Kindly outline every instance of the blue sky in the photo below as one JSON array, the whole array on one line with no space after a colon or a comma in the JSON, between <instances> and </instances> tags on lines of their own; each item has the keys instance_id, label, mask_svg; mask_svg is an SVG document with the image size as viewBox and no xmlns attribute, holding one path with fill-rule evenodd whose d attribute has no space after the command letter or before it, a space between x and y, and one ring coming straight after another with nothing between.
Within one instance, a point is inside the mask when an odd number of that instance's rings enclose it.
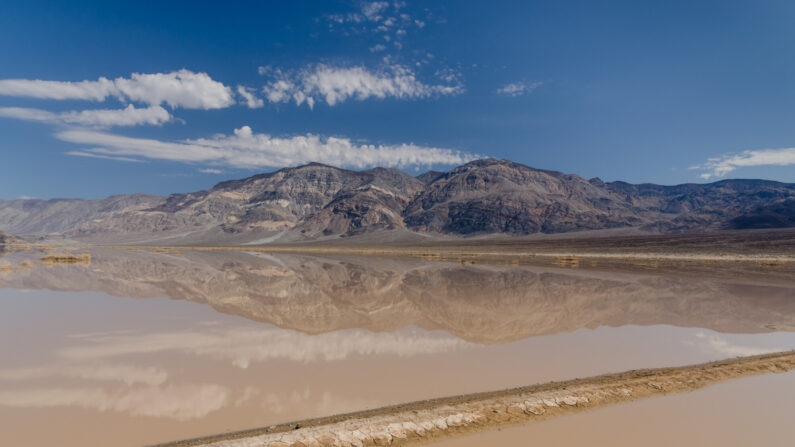
<instances>
[{"instance_id":1,"label":"blue sky","mask_svg":"<svg viewBox=\"0 0 795 447\"><path fill-rule=\"evenodd\" d=\"M506 158L535 167L612 180L669 184L712 181L724 178L765 178L795 183L795 3L783 1L638 1L362 2L59 2L5 1L0 16L0 102L0 197L95 197L136 192L161 194L204 189L219 181L314 161L358 169L376 165L398 167L416 175L430 168L446 169L479 156Z\"/></svg>"}]
</instances>

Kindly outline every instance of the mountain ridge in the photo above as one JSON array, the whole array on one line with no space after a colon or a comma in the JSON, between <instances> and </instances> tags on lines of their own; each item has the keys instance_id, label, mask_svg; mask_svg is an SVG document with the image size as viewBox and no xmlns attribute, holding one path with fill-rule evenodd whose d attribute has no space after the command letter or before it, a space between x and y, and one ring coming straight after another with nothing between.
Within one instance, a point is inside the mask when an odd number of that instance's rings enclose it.
<instances>
[{"instance_id":1,"label":"mountain ridge","mask_svg":"<svg viewBox=\"0 0 795 447\"><path fill-rule=\"evenodd\" d=\"M692 232L731 229L795 227L795 185L768 180L732 179L703 184L691 183L669 186L646 183L608 182L555 171L534 168L508 160L478 159L445 172L431 171L415 177L396 169L379 167L357 171L316 163L220 182L206 190L162 196L141 194L115 195L102 199L0 200L0 230L19 235L54 235L87 242L148 242L160 240L188 243L206 242L249 243L259 241L288 242L359 236L381 232L429 237L460 237L494 234L521 235L625 228L658 233Z\"/></svg>"}]
</instances>

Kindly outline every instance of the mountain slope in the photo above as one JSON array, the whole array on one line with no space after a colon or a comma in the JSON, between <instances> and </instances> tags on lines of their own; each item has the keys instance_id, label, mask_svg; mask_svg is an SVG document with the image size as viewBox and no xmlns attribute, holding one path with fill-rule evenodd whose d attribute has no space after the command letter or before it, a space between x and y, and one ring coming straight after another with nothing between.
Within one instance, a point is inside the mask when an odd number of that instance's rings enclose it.
<instances>
[{"instance_id":1,"label":"mountain slope","mask_svg":"<svg viewBox=\"0 0 795 447\"><path fill-rule=\"evenodd\" d=\"M662 232L697 231L733 228L729 221L746 213L754 214L759 206L793 206L786 199L795 197L795 185L761 180L726 180L709 184L692 184L665 186L649 184L635 185L622 182L605 183L598 179L586 180L578 176L536 169L509 161L488 159L475 161L455 169L435 179L414 199L405 212L405 219L408 227L421 231L463 234L494 233L527 234L541 232L546 233L626 227L638 227L645 230Z\"/></svg>"},{"instance_id":2,"label":"mountain slope","mask_svg":"<svg viewBox=\"0 0 795 447\"><path fill-rule=\"evenodd\" d=\"M622 198L603 187L592 184L578 176L534 169L513 162L493 160L478 160L457 168L435 179L414 199L405 212L407 226L424 231L466 234L495 232L499 233L526 234L540 232L551 233L578 230L635 226L644 222Z\"/></svg>"},{"instance_id":3,"label":"mountain slope","mask_svg":"<svg viewBox=\"0 0 795 447\"><path fill-rule=\"evenodd\" d=\"M725 229L795 227L795 185L761 180L726 180L714 183L668 186L601 181L553 171L540 170L505 160L476 160L445 173L430 172L414 178L399 170L379 168L354 172L317 163L220 183L207 190L164 197L147 195L115 196L99 200L62 199L48 200L0 200L0 229L16 234L54 234L78 240L183 243L241 243L310 240L378 234L382 232L459 236L464 235L553 233L614 228L631 228L664 233Z\"/></svg>"}]
</instances>

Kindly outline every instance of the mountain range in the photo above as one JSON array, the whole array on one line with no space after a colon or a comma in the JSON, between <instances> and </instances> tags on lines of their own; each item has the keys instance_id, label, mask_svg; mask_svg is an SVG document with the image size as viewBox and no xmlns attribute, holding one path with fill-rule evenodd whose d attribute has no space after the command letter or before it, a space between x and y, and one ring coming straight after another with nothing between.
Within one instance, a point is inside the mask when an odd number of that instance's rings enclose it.
<instances>
[{"instance_id":1,"label":"mountain range","mask_svg":"<svg viewBox=\"0 0 795 447\"><path fill-rule=\"evenodd\" d=\"M415 177L396 169L376 168L358 172L315 163L220 183L207 190L166 196L137 194L112 196L104 199L0 200L0 230L17 235L55 236L89 242L190 243L250 243L293 242L347 238L391 240L493 235L521 235L613 229L658 233L696 232L731 229L795 227L795 185L765 180L724 180L712 183L669 186L610 182L553 171L536 169L507 160L480 159L444 172L428 172Z\"/></svg>"}]
</instances>

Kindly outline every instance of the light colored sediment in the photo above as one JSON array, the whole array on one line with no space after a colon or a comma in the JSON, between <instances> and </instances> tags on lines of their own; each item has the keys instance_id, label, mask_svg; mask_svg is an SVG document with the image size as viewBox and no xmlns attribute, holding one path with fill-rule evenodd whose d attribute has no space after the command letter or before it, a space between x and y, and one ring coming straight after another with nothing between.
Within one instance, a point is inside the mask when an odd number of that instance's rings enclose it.
<instances>
[{"instance_id":1,"label":"light colored sediment","mask_svg":"<svg viewBox=\"0 0 795 447\"><path fill-rule=\"evenodd\" d=\"M76 264L91 265L91 257L90 253L83 253L79 255L73 255L66 253L68 254L60 254L48 255L44 257L40 258L40 261L46 265L52 266L53 265L63 264L67 265L72 264Z\"/></svg>"},{"instance_id":2,"label":"light colored sediment","mask_svg":"<svg viewBox=\"0 0 795 447\"><path fill-rule=\"evenodd\" d=\"M788 264L795 263L795 255L787 254L703 252L693 253L669 253L657 251L643 251L612 253L583 250L573 251L497 250L486 248L447 249L435 247L426 248L416 247L393 247L379 248L363 246L339 246L318 244L314 245L300 245L254 246L142 246L97 245L102 247L130 249L134 248L166 253L176 250L217 251L236 251L322 255L389 256L406 256L434 260L456 261L469 260L473 258L496 258L514 260L533 258L548 259L555 263L581 260L665 261L696 262L726 262L780 264Z\"/></svg>"},{"instance_id":3,"label":"light colored sediment","mask_svg":"<svg viewBox=\"0 0 795 447\"><path fill-rule=\"evenodd\" d=\"M362 412L283 424L258 429L206 438L166 444L171 447L193 446L216 447L298 447L353 446L414 445L449 437L542 420L613 404L632 401L654 396L692 391L709 385L732 379L768 373L781 373L795 369L795 351L790 351L681 367L631 371L628 372L486 393L460 396L416 402Z\"/></svg>"}]
</instances>

